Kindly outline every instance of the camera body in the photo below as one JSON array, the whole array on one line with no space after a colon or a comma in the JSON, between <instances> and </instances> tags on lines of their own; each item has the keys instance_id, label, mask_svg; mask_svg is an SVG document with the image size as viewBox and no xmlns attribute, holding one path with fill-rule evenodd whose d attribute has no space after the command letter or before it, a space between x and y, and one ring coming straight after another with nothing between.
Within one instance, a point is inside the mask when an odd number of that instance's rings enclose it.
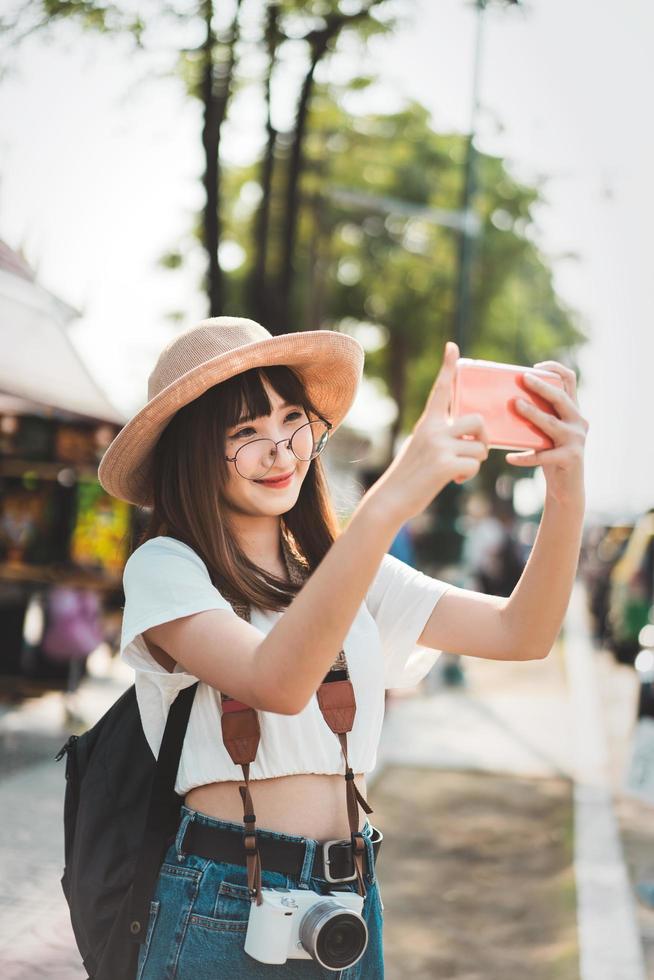
<instances>
[{"instance_id":1,"label":"camera body","mask_svg":"<svg viewBox=\"0 0 654 980\"><path fill-rule=\"evenodd\" d=\"M262 892L262 905L252 902L244 946L245 952L260 962L272 964L283 964L289 959L314 959L326 969L340 971L357 962L365 951L368 940L367 926L361 914L364 900L358 893L333 890L326 895L320 895L310 890L263 887Z\"/></svg>"}]
</instances>

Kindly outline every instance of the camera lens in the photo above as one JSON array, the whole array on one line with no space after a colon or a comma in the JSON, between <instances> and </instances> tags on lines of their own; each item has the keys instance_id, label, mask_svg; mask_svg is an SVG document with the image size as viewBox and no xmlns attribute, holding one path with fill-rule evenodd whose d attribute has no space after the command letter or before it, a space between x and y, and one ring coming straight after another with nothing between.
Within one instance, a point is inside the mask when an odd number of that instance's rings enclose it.
<instances>
[{"instance_id":1,"label":"camera lens","mask_svg":"<svg viewBox=\"0 0 654 980\"><path fill-rule=\"evenodd\" d=\"M305 950L326 969L333 970L345 969L358 961L365 951L368 940L367 925L361 916L351 911L332 899L327 899L313 905L305 915L299 927L299 937Z\"/></svg>"}]
</instances>

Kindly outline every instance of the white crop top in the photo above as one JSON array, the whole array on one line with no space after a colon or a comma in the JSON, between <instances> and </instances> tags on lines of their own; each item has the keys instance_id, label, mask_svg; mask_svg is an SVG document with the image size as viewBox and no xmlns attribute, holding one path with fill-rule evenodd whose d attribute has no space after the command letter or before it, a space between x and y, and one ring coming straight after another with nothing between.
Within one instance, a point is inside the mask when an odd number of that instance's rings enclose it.
<instances>
[{"instance_id":1,"label":"white crop top","mask_svg":"<svg viewBox=\"0 0 654 980\"><path fill-rule=\"evenodd\" d=\"M349 759L354 772L369 772L374 768L383 718L385 688L413 686L425 676L441 652L416 644L436 603L451 585L417 571L393 556L386 554L346 637L344 647L358 708L352 732L348 736ZM226 609L234 613L230 604L212 584L206 565L192 548L170 537L159 536L138 547L126 562L123 580L125 597L120 656L134 668L136 694L144 732L154 755L158 755L168 710L178 692L198 680L179 665L170 673L151 656L141 634L153 626L208 609ZM327 727L314 694L304 709L295 716L259 711L261 740L250 774L253 780L299 773L341 774L345 768L338 737ZM200 681L191 712L176 781L176 791L182 796L194 787L215 781L242 780L242 769L233 763L221 739L219 692ZM263 633L268 633L283 612L265 612L253 607L250 622Z\"/></svg>"}]
</instances>

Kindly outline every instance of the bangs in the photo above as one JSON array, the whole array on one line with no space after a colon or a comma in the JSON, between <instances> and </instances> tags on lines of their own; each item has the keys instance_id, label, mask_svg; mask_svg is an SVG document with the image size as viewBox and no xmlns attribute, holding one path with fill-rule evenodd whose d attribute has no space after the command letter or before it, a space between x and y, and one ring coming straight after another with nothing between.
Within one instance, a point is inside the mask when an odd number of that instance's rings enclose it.
<instances>
[{"instance_id":1,"label":"bangs","mask_svg":"<svg viewBox=\"0 0 654 980\"><path fill-rule=\"evenodd\" d=\"M290 367L277 365L264 368L254 368L236 375L220 384L224 398L224 427L228 429L238 424L271 414L272 407L263 383L264 377L280 398L290 404L302 405L304 409L318 415L318 411L308 399L301 380Z\"/></svg>"}]
</instances>

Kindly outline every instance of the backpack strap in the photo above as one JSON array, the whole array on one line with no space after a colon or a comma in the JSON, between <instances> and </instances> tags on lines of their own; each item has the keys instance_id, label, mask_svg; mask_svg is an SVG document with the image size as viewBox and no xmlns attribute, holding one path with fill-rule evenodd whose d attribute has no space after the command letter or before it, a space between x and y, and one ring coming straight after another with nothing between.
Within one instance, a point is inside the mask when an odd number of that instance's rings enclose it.
<instances>
[{"instance_id":1,"label":"backpack strap","mask_svg":"<svg viewBox=\"0 0 654 980\"><path fill-rule=\"evenodd\" d=\"M181 799L174 790L179 762L190 713L198 686L198 682L180 691L170 707L152 781L145 829L142 843L136 863L130 899L129 929L134 941L140 943L145 941L149 916L149 907L168 837L179 818Z\"/></svg>"}]
</instances>

